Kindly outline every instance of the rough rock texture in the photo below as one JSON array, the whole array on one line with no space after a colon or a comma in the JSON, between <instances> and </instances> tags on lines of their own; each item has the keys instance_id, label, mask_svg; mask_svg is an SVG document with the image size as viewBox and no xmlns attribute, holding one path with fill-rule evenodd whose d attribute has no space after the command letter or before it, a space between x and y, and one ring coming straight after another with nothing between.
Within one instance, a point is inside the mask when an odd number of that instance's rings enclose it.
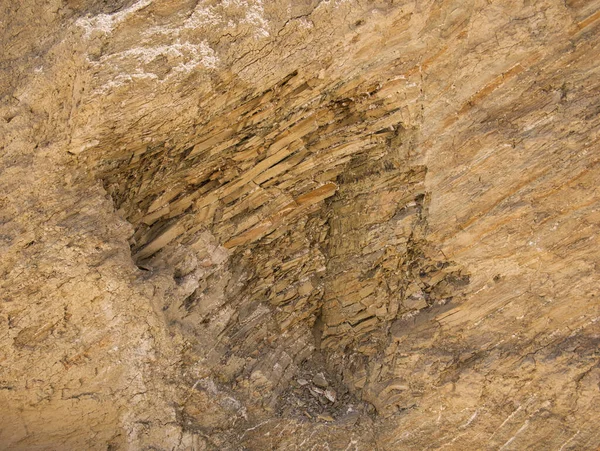
<instances>
[{"instance_id":1,"label":"rough rock texture","mask_svg":"<svg viewBox=\"0 0 600 451\"><path fill-rule=\"evenodd\" d=\"M585 450L600 447L600 302L598 298L600 250L600 65L600 2L575 0L509 1L197 0L1 1L0 78L0 445L1 449L328 450L416 449Z\"/></svg>"}]
</instances>

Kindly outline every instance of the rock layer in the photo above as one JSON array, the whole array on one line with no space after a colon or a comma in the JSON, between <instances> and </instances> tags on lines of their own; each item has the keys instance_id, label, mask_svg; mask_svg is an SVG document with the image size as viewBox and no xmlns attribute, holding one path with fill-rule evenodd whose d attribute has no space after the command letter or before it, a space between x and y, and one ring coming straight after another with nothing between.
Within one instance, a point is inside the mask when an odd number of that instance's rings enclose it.
<instances>
[{"instance_id":1,"label":"rock layer","mask_svg":"<svg viewBox=\"0 0 600 451\"><path fill-rule=\"evenodd\" d=\"M234 1L139 0L96 3L83 1L5 4L1 79L2 147L0 162L1 311L0 394L5 415L0 427L0 444L14 449L597 449L600 399L598 265L598 132L600 124L598 50L599 1L486 2Z\"/></svg>"}]
</instances>

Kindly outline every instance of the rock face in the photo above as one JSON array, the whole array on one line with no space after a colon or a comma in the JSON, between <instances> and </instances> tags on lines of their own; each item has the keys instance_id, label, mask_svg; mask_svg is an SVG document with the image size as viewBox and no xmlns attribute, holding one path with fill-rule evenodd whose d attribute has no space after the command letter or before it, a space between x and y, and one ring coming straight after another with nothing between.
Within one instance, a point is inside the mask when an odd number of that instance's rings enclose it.
<instances>
[{"instance_id":1,"label":"rock face","mask_svg":"<svg viewBox=\"0 0 600 451\"><path fill-rule=\"evenodd\" d=\"M0 89L0 448L5 449L66 449L263 450L267 449L392 450L406 449L591 450L600 447L600 276L600 145L600 1L348 1L76 0L0 2L2 18Z\"/></svg>"}]
</instances>

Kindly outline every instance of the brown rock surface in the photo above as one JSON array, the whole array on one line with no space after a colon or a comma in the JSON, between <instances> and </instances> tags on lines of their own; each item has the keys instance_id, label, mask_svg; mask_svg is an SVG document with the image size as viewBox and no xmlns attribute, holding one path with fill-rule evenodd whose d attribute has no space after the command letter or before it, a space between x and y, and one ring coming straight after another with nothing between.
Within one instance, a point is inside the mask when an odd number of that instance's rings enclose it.
<instances>
[{"instance_id":1,"label":"brown rock surface","mask_svg":"<svg viewBox=\"0 0 600 451\"><path fill-rule=\"evenodd\" d=\"M127 0L1 1L0 75L0 449L323 450L485 449L496 450L594 450L600 448L600 276L600 145L600 1L395 1Z\"/></svg>"}]
</instances>

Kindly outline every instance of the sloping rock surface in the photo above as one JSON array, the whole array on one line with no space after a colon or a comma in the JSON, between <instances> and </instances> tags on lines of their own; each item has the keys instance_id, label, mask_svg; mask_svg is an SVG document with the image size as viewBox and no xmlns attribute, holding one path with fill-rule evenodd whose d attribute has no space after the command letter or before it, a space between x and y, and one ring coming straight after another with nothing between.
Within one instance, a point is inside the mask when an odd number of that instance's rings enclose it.
<instances>
[{"instance_id":1,"label":"sloping rock surface","mask_svg":"<svg viewBox=\"0 0 600 451\"><path fill-rule=\"evenodd\" d=\"M0 449L323 450L485 449L496 450L596 450L600 445L600 249L600 1L438 1L84 0L8 2L0 1Z\"/></svg>"}]
</instances>

